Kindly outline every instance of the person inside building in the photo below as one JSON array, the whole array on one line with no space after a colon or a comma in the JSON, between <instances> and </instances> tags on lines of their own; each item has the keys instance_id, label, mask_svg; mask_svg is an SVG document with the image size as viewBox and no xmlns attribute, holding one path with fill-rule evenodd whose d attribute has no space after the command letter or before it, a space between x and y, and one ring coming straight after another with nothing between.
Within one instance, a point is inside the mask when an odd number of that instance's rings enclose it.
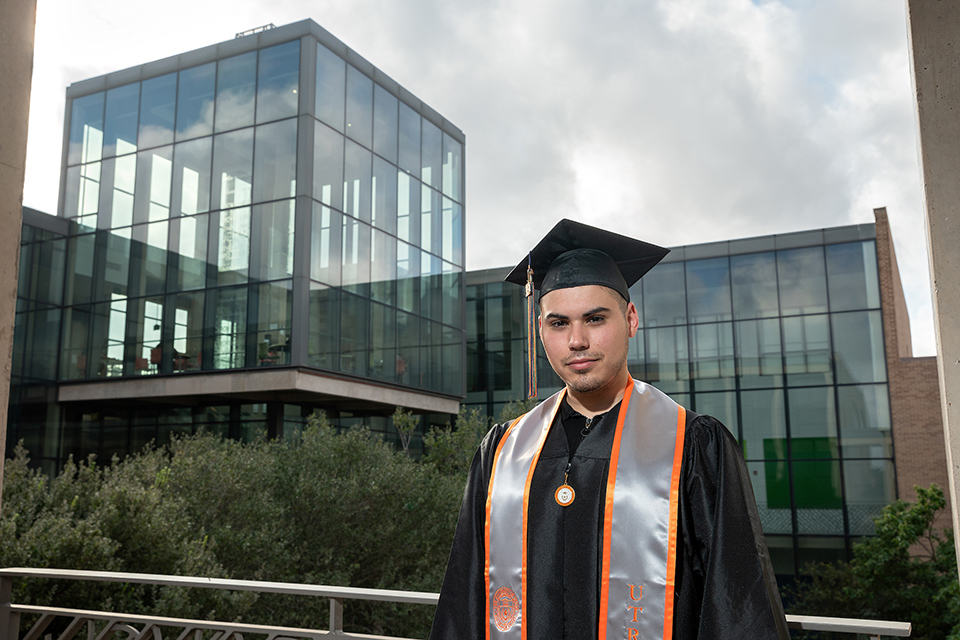
<instances>
[{"instance_id":1,"label":"person inside building","mask_svg":"<svg viewBox=\"0 0 960 640\"><path fill-rule=\"evenodd\" d=\"M638 331L638 315L628 288L665 256L668 250L569 220L561 220L505 280L527 286L528 299L538 291L540 339L550 364L565 387L510 424L497 425L486 435L473 460L431 635L432 640L483 639L575 640L583 639L787 639L789 634L744 460L735 438L717 419L687 411L657 389L631 377L627 367L628 340Z\"/></svg>"}]
</instances>

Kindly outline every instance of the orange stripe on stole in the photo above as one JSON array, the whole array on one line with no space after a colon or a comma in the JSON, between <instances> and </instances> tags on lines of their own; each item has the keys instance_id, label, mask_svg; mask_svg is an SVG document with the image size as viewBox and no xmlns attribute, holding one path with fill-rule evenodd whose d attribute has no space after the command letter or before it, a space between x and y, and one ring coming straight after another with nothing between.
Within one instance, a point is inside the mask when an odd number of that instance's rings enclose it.
<instances>
[{"instance_id":1,"label":"orange stripe on stole","mask_svg":"<svg viewBox=\"0 0 960 640\"><path fill-rule=\"evenodd\" d=\"M676 559L677 553L679 485L685 433L685 410L681 405L678 410L676 441L671 481L668 529L668 547L664 623L663 640L671 640L673 627Z\"/></svg>"}]
</instances>

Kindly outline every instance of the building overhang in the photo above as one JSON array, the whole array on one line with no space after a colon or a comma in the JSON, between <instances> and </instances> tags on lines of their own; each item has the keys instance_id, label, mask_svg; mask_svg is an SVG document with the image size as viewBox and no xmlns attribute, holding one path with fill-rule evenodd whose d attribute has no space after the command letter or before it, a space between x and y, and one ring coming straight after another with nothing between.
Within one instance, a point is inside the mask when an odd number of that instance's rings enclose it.
<instances>
[{"instance_id":1,"label":"building overhang","mask_svg":"<svg viewBox=\"0 0 960 640\"><path fill-rule=\"evenodd\" d=\"M458 413L459 399L424 393L365 380L347 378L299 368L268 369L195 373L109 380L86 381L60 384L57 393L59 403L110 403L153 402L187 405L212 404L225 401L266 402L307 402L344 411L382 411L390 414L398 406L420 413Z\"/></svg>"}]
</instances>

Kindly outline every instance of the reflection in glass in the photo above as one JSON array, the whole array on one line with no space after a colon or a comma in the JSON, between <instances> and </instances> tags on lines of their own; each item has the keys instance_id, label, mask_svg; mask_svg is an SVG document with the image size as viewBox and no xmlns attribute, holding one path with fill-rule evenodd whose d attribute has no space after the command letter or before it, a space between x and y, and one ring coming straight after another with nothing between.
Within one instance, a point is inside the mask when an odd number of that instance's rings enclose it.
<instances>
[{"instance_id":1,"label":"reflection in glass","mask_svg":"<svg viewBox=\"0 0 960 640\"><path fill-rule=\"evenodd\" d=\"M398 117L398 100L380 85L374 85L374 130L373 151L395 164L397 163L399 122Z\"/></svg>"},{"instance_id":2,"label":"reflection in glass","mask_svg":"<svg viewBox=\"0 0 960 640\"><path fill-rule=\"evenodd\" d=\"M216 62L180 71L177 104L176 139L178 141L211 134L213 130L214 106L214 90L216 67Z\"/></svg>"},{"instance_id":3,"label":"reflection in glass","mask_svg":"<svg viewBox=\"0 0 960 640\"><path fill-rule=\"evenodd\" d=\"M400 308L413 313L419 313L420 253L418 249L400 240L397 244L397 304Z\"/></svg>"},{"instance_id":4,"label":"reflection in glass","mask_svg":"<svg viewBox=\"0 0 960 640\"><path fill-rule=\"evenodd\" d=\"M204 215L179 218L176 222L179 225L176 274L176 289L181 291L202 288L206 285L206 260L209 222L209 216Z\"/></svg>"},{"instance_id":5,"label":"reflection in glass","mask_svg":"<svg viewBox=\"0 0 960 640\"><path fill-rule=\"evenodd\" d=\"M104 94L101 92L87 96L76 98L72 101L70 138L68 150L68 164L72 165L100 160L102 156L103 138L103 124Z\"/></svg>"},{"instance_id":6,"label":"reflection in glass","mask_svg":"<svg viewBox=\"0 0 960 640\"><path fill-rule=\"evenodd\" d=\"M341 207L343 198L343 175L344 137L327 127L319 124L315 126L314 144L313 183L313 198L328 206Z\"/></svg>"},{"instance_id":7,"label":"reflection in glass","mask_svg":"<svg viewBox=\"0 0 960 640\"><path fill-rule=\"evenodd\" d=\"M647 371L648 381L659 389L667 393L683 392L689 390L689 359L686 326L659 329L655 328L646 330L647 340Z\"/></svg>"},{"instance_id":8,"label":"reflection in glass","mask_svg":"<svg viewBox=\"0 0 960 640\"><path fill-rule=\"evenodd\" d=\"M299 66L299 40L259 50L256 120L257 124L296 115L298 110Z\"/></svg>"},{"instance_id":9,"label":"reflection in glass","mask_svg":"<svg viewBox=\"0 0 960 640\"><path fill-rule=\"evenodd\" d=\"M170 372L171 366L163 366L169 363L164 360L164 351L162 326L163 322L163 299L159 297L153 298L140 298L135 300L132 309L134 315L132 319L135 324L135 346L133 368L134 375L148 375ZM173 357L171 352L168 358Z\"/></svg>"},{"instance_id":10,"label":"reflection in glass","mask_svg":"<svg viewBox=\"0 0 960 640\"><path fill-rule=\"evenodd\" d=\"M64 322L62 328L62 351L60 359L60 380L67 380L82 379L88 377L88 370L92 363L89 357L88 347L89 331L92 322L90 306L67 306L64 311Z\"/></svg>"},{"instance_id":11,"label":"reflection in glass","mask_svg":"<svg viewBox=\"0 0 960 640\"><path fill-rule=\"evenodd\" d=\"M213 202L223 209L251 204L251 196L253 149L253 130L250 128L214 136L213 174Z\"/></svg>"},{"instance_id":12,"label":"reflection in glass","mask_svg":"<svg viewBox=\"0 0 960 640\"><path fill-rule=\"evenodd\" d=\"M347 214L366 222L370 221L370 215L372 195L372 153L348 139L345 151L342 211Z\"/></svg>"},{"instance_id":13,"label":"reflection in glass","mask_svg":"<svg viewBox=\"0 0 960 640\"><path fill-rule=\"evenodd\" d=\"M397 170L394 166L375 155L373 161L373 196L371 218L372 225L394 235L397 231L397 199L398 195L397 178Z\"/></svg>"},{"instance_id":14,"label":"reflection in glass","mask_svg":"<svg viewBox=\"0 0 960 640\"><path fill-rule=\"evenodd\" d=\"M259 221L260 229L260 254L257 277L266 280L292 277L293 271L295 221L295 200L289 199L254 207L254 219Z\"/></svg>"},{"instance_id":15,"label":"reflection in glass","mask_svg":"<svg viewBox=\"0 0 960 640\"><path fill-rule=\"evenodd\" d=\"M347 65L346 82L346 135L367 148L372 148L373 98L373 81L351 65Z\"/></svg>"},{"instance_id":16,"label":"reflection in glass","mask_svg":"<svg viewBox=\"0 0 960 640\"><path fill-rule=\"evenodd\" d=\"M290 349L292 298L292 284L290 280L261 284L258 288L258 317L256 338L257 350L257 366L266 366L290 363Z\"/></svg>"},{"instance_id":17,"label":"reflection in glass","mask_svg":"<svg viewBox=\"0 0 960 640\"><path fill-rule=\"evenodd\" d=\"M172 364L172 372L178 372L191 371L200 369L202 363L203 319L204 294L200 292L194 293L182 293L173 297L174 316Z\"/></svg>"},{"instance_id":18,"label":"reflection in glass","mask_svg":"<svg viewBox=\"0 0 960 640\"><path fill-rule=\"evenodd\" d=\"M254 105L256 74L257 52L252 51L244 54L220 60L217 68L216 129L217 133L233 129L252 125L254 121Z\"/></svg>"},{"instance_id":19,"label":"reflection in glass","mask_svg":"<svg viewBox=\"0 0 960 640\"><path fill-rule=\"evenodd\" d=\"M416 385L419 381L416 375L419 371L420 361L420 342L419 333L420 319L415 316L398 310L397 315L397 345L396 368L396 381L401 384Z\"/></svg>"},{"instance_id":20,"label":"reflection in glass","mask_svg":"<svg viewBox=\"0 0 960 640\"><path fill-rule=\"evenodd\" d=\"M730 256L731 278L734 314L737 319L768 318L777 316L779 311L776 258L773 252L765 253Z\"/></svg>"},{"instance_id":21,"label":"reflection in glass","mask_svg":"<svg viewBox=\"0 0 960 640\"><path fill-rule=\"evenodd\" d=\"M160 294L165 290L166 272L168 253L167 249L168 233L168 221L160 221L144 225L137 225L132 228L131 263L132 274L129 292L131 296Z\"/></svg>"},{"instance_id":22,"label":"reflection in glass","mask_svg":"<svg viewBox=\"0 0 960 640\"><path fill-rule=\"evenodd\" d=\"M210 211L210 196L212 149L212 137L175 144L173 177L174 215L191 215Z\"/></svg>"},{"instance_id":23,"label":"reflection in glass","mask_svg":"<svg viewBox=\"0 0 960 640\"><path fill-rule=\"evenodd\" d=\"M77 223L92 229L97 227L97 219L99 207L101 172L101 162L94 162L67 169L67 183L64 208L65 217L74 218Z\"/></svg>"},{"instance_id":24,"label":"reflection in glass","mask_svg":"<svg viewBox=\"0 0 960 640\"><path fill-rule=\"evenodd\" d=\"M792 512L789 505L789 478L786 462L756 462L747 462L747 467L757 505L763 531L767 535L774 533L791 534L793 529L792 518ZM792 563L786 573L793 573ZM792 553L792 541L789 546ZM786 501L782 500L785 495Z\"/></svg>"},{"instance_id":25,"label":"reflection in glass","mask_svg":"<svg viewBox=\"0 0 960 640\"><path fill-rule=\"evenodd\" d=\"M693 366L693 376L696 381L697 391L730 389L734 388L736 371L735 367L732 323L692 325L690 330L691 342L691 358Z\"/></svg>"},{"instance_id":26,"label":"reflection in glass","mask_svg":"<svg viewBox=\"0 0 960 640\"><path fill-rule=\"evenodd\" d=\"M315 115L319 119L342 133L344 120L344 105L346 64L344 60L322 45L317 44L317 69L315 107Z\"/></svg>"},{"instance_id":27,"label":"reflection in glass","mask_svg":"<svg viewBox=\"0 0 960 640\"><path fill-rule=\"evenodd\" d=\"M443 259L458 265L462 264L462 218L460 205L444 197L442 203L443 207L442 230L442 255Z\"/></svg>"},{"instance_id":28,"label":"reflection in glass","mask_svg":"<svg viewBox=\"0 0 960 640\"><path fill-rule=\"evenodd\" d=\"M844 461L844 487L846 491L846 504L851 535L875 535L874 520L880 516L884 506L892 503L897 499L893 463L890 459L872 460Z\"/></svg>"},{"instance_id":29,"label":"reflection in glass","mask_svg":"<svg viewBox=\"0 0 960 640\"><path fill-rule=\"evenodd\" d=\"M421 191L419 181L402 172L398 172L398 199L397 222L397 234L400 239L412 243L417 243L420 238L420 199Z\"/></svg>"},{"instance_id":30,"label":"reflection in glass","mask_svg":"<svg viewBox=\"0 0 960 640\"><path fill-rule=\"evenodd\" d=\"M786 372L788 376L788 383L793 386L821 384L828 384L833 382L831 362L830 337L827 315L782 318L782 324Z\"/></svg>"},{"instance_id":31,"label":"reflection in glass","mask_svg":"<svg viewBox=\"0 0 960 640\"><path fill-rule=\"evenodd\" d=\"M93 277L96 243L94 234L83 235L70 237L68 247L68 261L65 304L72 305L90 302L94 291L94 282Z\"/></svg>"},{"instance_id":32,"label":"reflection in glass","mask_svg":"<svg viewBox=\"0 0 960 640\"><path fill-rule=\"evenodd\" d=\"M778 271L781 311L783 315L822 313L827 311L827 296L823 247L810 247L778 252Z\"/></svg>"},{"instance_id":33,"label":"reflection in glass","mask_svg":"<svg viewBox=\"0 0 960 640\"><path fill-rule=\"evenodd\" d=\"M243 286L211 290L209 295L212 299L214 323L212 334L213 340L213 369L241 368L245 365L245 348L247 309L247 288Z\"/></svg>"},{"instance_id":34,"label":"reflection in glass","mask_svg":"<svg viewBox=\"0 0 960 640\"><path fill-rule=\"evenodd\" d=\"M872 308L880 307L879 282L875 244L873 241L859 242L826 246L827 268L831 310L838 311Z\"/></svg>"},{"instance_id":35,"label":"reflection in glass","mask_svg":"<svg viewBox=\"0 0 960 640\"><path fill-rule=\"evenodd\" d=\"M459 202L462 202L461 184L462 168L462 145L444 132L443 137L443 183L442 188L443 194Z\"/></svg>"},{"instance_id":36,"label":"reflection in glass","mask_svg":"<svg viewBox=\"0 0 960 640\"><path fill-rule=\"evenodd\" d=\"M844 458L877 458L892 457L892 448L890 408L887 385L838 386L839 414L840 418L841 442Z\"/></svg>"},{"instance_id":37,"label":"reflection in glass","mask_svg":"<svg viewBox=\"0 0 960 640\"><path fill-rule=\"evenodd\" d=\"M735 392L721 392L701 393L694 394L695 409L697 413L714 417L721 422L734 437L739 439L739 421L737 415L737 404Z\"/></svg>"},{"instance_id":38,"label":"reflection in glass","mask_svg":"<svg viewBox=\"0 0 960 640\"><path fill-rule=\"evenodd\" d=\"M369 376L378 379L393 382L397 377L396 326L396 309L372 302L370 306L371 323L370 344L370 364L368 372Z\"/></svg>"},{"instance_id":39,"label":"reflection in glass","mask_svg":"<svg viewBox=\"0 0 960 640\"><path fill-rule=\"evenodd\" d=\"M840 474L840 466L838 461L794 461L791 465L792 469L798 533L807 534L840 534L844 533L842 509L842 494Z\"/></svg>"},{"instance_id":40,"label":"reflection in glass","mask_svg":"<svg viewBox=\"0 0 960 640\"><path fill-rule=\"evenodd\" d=\"M136 188L134 200L134 223L150 222L168 219L170 214L170 203L172 176L172 146L138 152L138 165L136 171Z\"/></svg>"},{"instance_id":41,"label":"reflection in glass","mask_svg":"<svg viewBox=\"0 0 960 640\"><path fill-rule=\"evenodd\" d=\"M399 167L416 178L420 178L421 134L421 118L419 114L402 102L399 106Z\"/></svg>"},{"instance_id":42,"label":"reflection in glass","mask_svg":"<svg viewBox=\"0 0 960 640\"><path fill-rule=\"evenodd\" d=\"M357 375L367 375L368 363L368 350L370 346L370 300L344 293L341 296L340 366L339 370L345 373Z\"/></svg>"},{"instance_id":43,"label":"reflection in glass","mask_svg":"<svg viewBox=\"0 0 960 640\"><path fill-rule=\"evenodd\" d=\"M177 73L171 73L166 75L142 81L138 143L140 149L167 144L173 142L176 96Z\"/></svg>"},{"instance_id":44,"label":"reflection in glass","mask_svg":"<svg viewBox=\"0 0 960 640\"><path fill-rule=\"evenodd\" d=\"M791 457L795 459L826 458L839 458L836 415L833 388L829 387L804 388L788 389Z\"/></svg>"},{"instance_id":45,"label":"reflection in glass","mask_svg":"<svg viewBox=\"0 0 960 640\"><path fill-rule=\"evenodd\" d=\"M291 198L296 196L296 170L297 124L295 118L266 125L258 126L256 132L253 195L254 203L283 198Z\"/></svg>"},{"instance_id":46,"label":"reflection in glass","mask_svg":"<svg viewBox=\"0 0 960 640\"><path fill-rule=\"evenodd\" d=\"M116 295L126 296L128 292L128 284L131 260L131 240L115 233L107 233L102 236L103 265L103 277L95 279L96 291L95 295L97 300L110 300Z\"/></svg>"},{"instance_id":47,"label":"reflection in glass","mask_svg":"<svg viewBox=\"0 0 960 640\"><path fill-rule=\"evenodd\" d=\"M880 311L861 311L836 314L831 314L831 322L834 338L835 353L834 357L836 365L838 383L882 382L886 380L886 370L881 313Z\"/></svg>"},{"instance_id":48,"label":"reflection in glass","mask_svg":"<svg viewBox=\"0 0 960 640\"><path fill-rule=\"evenodd\" d=\"M780 322L775 318L760 320L748 320L735 323L738 374L741 388L779 387L783 385L783 363L781 347Z\"/></svg>"},{"instance_id":49,"label":"reflection in glass","mask_svg":"<svg viewBox=\"0 0 960 640\"><path fill-rule=\"evenodd\" d=\"M374 229L372 233L371 262L371 298L385 304L396 305L395 297L397 270L397 241L395 237Z\"/></svg>"},{"instance_id":50,"label":"reflection in glass","mask_svg":"<svg viewBox=\"0 0 960 640\"><path fill-rule=\"evenodd\" d=\"M439 128L425 119L422 121L421 172L421 180L435 189L440 190L442 186L442 136Z\"/></svg>"},{"instance_id":51,"label":"reflection in glass","mask_svg":"<svg viewBox=\"0 0 960 640\"><path fill-rule=\"evenodd\" d=\"M770 390L742 391L740 396L741 402L742 447L744 458L748 460L783 460L787 458L787 441L784 400L784 392L779 388Z\"/></svg>"},{"instance_id":52,"label":"reflection in glass","mask_svg":"<svg viewBox=\"0 0 960 640\"><path fill-rule=\"evenodd\" d=\"M686 261L686 280L688 316L691 323L727 320L731 318L730 297L730 269L727 256L709 259Z\"/></svg>"},{"instance_id":53,"label":"reflection in glass","mask_svg":"<svg viewBox=\"0 0 960 640\"><path fill-rule=\"evenodd\" d=\"M250 250L250 235L251 223L249 206L223 211L219 213L218 273L217 281L219 285L245 282L248 274Z\"/></svg>"},{"instance_id":54,"label":"reflection in glass","mask_svg":"<svg viewBox=\"0 0 960 640\"><path fill-rule=\"evenodd\" d=\"M343 216L341 258L342 256L342 284L345 289L353 293L366 296L369 292L370 272L371 261L370 256L370 236L371 230L369 226L349 216Z\"/></svg>"},{"instance_id":55,"label":"reflection in glass","mask_svg":"<svg viewBox=\"0 0 960 640\"><path fill-rule=\"evenodd\" d=\"M341 232L342 226L340 213L315 202L313 206L311 230L311 279L334 286L340 286L341 249Z\"/></svg>"},{"instance_id":56,"label":"reflection in glass","mask_svg":"<svg viewBox=\"0 0 960 640\"><path fill-rule=\"evenodd\" d=\"M340 318L339 305L339 291L316 283L311 283L309 319L308 350L309 365L326 369L335 369L339 366L338 357L339 322Z\"/></svg>"},{"instance_id":57,"label":"reflection in glass","mask_svg":"<svg viewBox=\"0 0 960 640\"><path fill-rule=\"evenodd\" d=\"M132 153L137 150L137 123L139 107L140 83L133 83L112 89L106 93L106 111L104 127L103 156L107 157Z\"/></svg>"},{"instance_id":58,"label":"reflection in glass","mask_svg":"<svg viewBox=\"0 0 960 640\"><path fill-rule=\"evenodd\" d=\"M442 321L442 299L443 295L442 278L442 264L441 259L421 251L420 311L424 317L438 321Z\"/></svg>"},{"instance_id":59,"label":"reflection in glass","mask_svg":"<svg viewBox=\"0 0 960 640\"><path fill-rule=\"evenodd\" d=\"M113 160L113 184L111 218L110 228L129 226L133 223L133 216L136 179L137 156L132 154L119 157Z\"/></svg>"},{"instance_id":60,"label":"reflection in glass","mask_svg":"<svg viewBox=\"0 0 960 640\"><path fill-rule=\"evenodd\" d=\"M685 296L681 293L685 291L684 272L684 263L668 263L655 266L641 281L643 287L644 317L644 327L667 326L686 323L686 315Z\"/></svg>"}]
</instances>

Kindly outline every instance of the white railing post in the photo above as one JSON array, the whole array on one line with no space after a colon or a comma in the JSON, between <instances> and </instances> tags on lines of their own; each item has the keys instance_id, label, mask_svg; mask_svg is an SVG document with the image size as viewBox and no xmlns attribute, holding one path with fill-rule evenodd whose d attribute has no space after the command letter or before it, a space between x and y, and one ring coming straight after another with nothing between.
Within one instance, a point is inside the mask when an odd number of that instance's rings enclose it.
<instances>
[{"instance_id":1,"label":"white railing post","mask_svg":"<svg viewBox=\"0 0 960 640\"><path fill-rule=\"evenodd\" d=\"M330 605L329 628L331 634L343 634L343 602L341 598L330 598Z\"/></svg>"}]
</instances>

